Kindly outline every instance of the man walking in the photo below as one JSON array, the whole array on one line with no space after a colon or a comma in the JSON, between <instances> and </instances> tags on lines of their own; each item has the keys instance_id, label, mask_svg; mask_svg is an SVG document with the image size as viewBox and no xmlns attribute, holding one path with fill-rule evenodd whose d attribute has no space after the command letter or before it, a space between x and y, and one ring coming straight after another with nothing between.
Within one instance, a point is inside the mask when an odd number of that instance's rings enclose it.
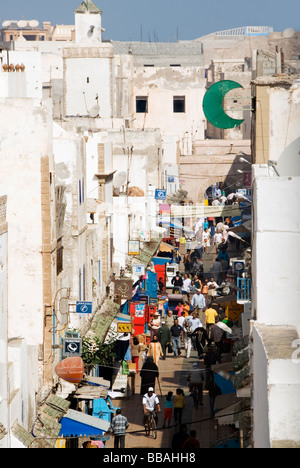
<instances>
[{"instance_id":1,"label":"man walking","mask_svg":"<svg viewBox=\"0 0 300 468\"><path fill-rule=\"evenodd\" d=\"M211 338L211 334L210 330L213 325L215 325L216 321L217 316L218 318L218 314L216 311L213 307L211 307L205 311L205 321L204 326L206 327L206 331L209 339Z\"/></svg>"},{"instance_id":2,"label":"man walking","mask_svg":"<svg viewBox=\"0 0 300 468\"><path fill-rule=\"evenodd\" d=\"M112 420L111 426L111 430L113 433L115 438L114 443L114 448L121 448L121 449L125 448L125 437L126 429L128 428L129 424L127 418L121 414L121 409L117 409L116 414L116 415Z\"/></svg>"},{"instance_id":3,"label":"man walking","mask_svg":"<svg viewBox=\"0 0 300 468\"><path fill-rule=\"evenodd\" d=\"M171 328L172 343L173 345L174 357L177 358L181 353L181 342L183 339L183 329L178 323L178 319L174 319L174 324Z\"/></svg>"},{"instance_id":4,"label":"man walking","mask_svg":"<svg viewBox=\"0 0 300 468\"><path fill-rule=\"evenodd\" d=\"M187 317L185 321L184 328L185 328L187 340L185 345L186 353L187 353L185 357L190 358L191 349L193 344L194 351L195 350L197 350L196 340L196 336L193 336L195 330L202 327L202 324L197 315L195 311L193 311L192 315Z\"/></svg>"},{"instance_id":5,"label":"man walking","mask_svg":"<svg viewBox=\"0 0 300 468\"><path fill-rule=\"evenodd\" d=\"M197 289L197 293L193 296L191 303L191 305L197 314L197 317L201 320L202 324L204 321L203 312L206 306L206 303L204 295L201 293L201 289Z\"/></svg>"},{"instance_id":6,"label":"man walking","mask_svg":"<svg viewBox=\"0 0 300 468\"><path fill-rule=\"evenodd\" d=\"M171 334L170 330L166 324L164 319L162 322L162 327L159 329L158 334L158 338L161 344L163 356L163 360L167 359L166 358L167 347L168 345L171 341Z\"/></svg>"}]
</instances>

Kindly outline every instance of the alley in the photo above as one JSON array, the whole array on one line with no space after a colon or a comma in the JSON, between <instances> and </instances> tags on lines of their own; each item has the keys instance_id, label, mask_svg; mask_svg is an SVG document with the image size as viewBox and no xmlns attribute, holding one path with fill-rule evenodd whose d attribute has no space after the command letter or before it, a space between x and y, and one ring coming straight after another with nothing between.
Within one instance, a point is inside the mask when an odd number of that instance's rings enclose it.
<instances>
[{"instance_id":1,"label":"alley","mask_svg":"<svg viewBox=\"0 0 300 468\"><path fill-rule=\"evenodd\" d=\"M159 363L160 385L156 384L155 391L160 400L162 410L159 416L157 439L146 437L143 425L142 398L140 394L140 377L136 376L135 389L135 394L130 396L127 399L113 400L114 406L120 406L122 410L122 414L127 417L130 425L127 431L125 446L127 448L171 448L173 435L177 432L173 419L170 429L166 428L162 429L165 403L165 397L170 390L175 394L177 387L184 390L186 406L183 413L183 424L187 424L188 434L191 429L196 430L198 439L201 448L210 448L216 440L220 439L228 434L228 428L225 426L218 426L216 420L210 419L209 399L208 394L205 390L203 402L205 404L197 410L193 406L193 399L189 395L188 383L186 380L188 373L192 370L193 362L198 362L197 351L192 351L190 359L186 359L183 348L181 358L174 359L173 355L168 354L165 361L161 359ZM221 409L229 405L234 397L233 395L222 395L216 403L216 410ZM114 439L112 436L105 446L112 449L114 445Z\"/></svg>"},{"instance_id":2,"label":"alley","mask_svg":"<svg viewBox=\"0 0 300 468\"><path fill-rule=\"evenodd\" d=\"M172 437L178 430L172 418L171 428L163 428L163 422L166 394L171 391L175 394L178 387L184 391L186 406L184 410L182 423L187 425L187 432L195 430L201 448L211 448L217 441L230 436L229 426L219 425L216 419L210 419L209 393L204 389L203 407L194 408L193 399L190 395L187 379L188 374L192 371L194 363L199 361L196 351L192 350L191 356L188 360L182 344L180 357L175 359L172 354L167 354L166 360L160 359L159 364L159 383L156 384L155 391L160 400L161 412L159 416L157 437L155 441L151 436L146 436L143 424L142 395L140 395L140 384L141 380L139 374L136 375L133 393L131 388L127 399L113 400L113 406L122 408L122 414L127 417L130 425L127 430L125 448L172 448ZM215 407L216 412L228 407L237 400L236 394L224 394L217 398ZM209 253L203 255L204 272L208 273L216 254L215 247L210 247ZM239 254L232 243L229 248L230 257ZM222 363L231 361L232 357L230 353L222 355ZM113 448L114 444L113 435L106 444L106 448ZM204 370L204 362L200 360L200 365Z\"/></svg>"}]
</instances>

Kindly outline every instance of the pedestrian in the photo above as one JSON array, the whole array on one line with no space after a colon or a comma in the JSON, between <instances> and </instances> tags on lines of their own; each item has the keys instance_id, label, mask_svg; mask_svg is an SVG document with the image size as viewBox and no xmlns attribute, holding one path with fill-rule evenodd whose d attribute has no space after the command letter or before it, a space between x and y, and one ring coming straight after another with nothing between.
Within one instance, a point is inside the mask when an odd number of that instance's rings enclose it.
<instances>
[{"instance_id":1,"label":"pedestrian","mask_svg":"<svg viewBox=\"0 0 300 468\"><path fill-rule=\"evenodd\" d=\"M163 427L164 429L166 424L168 421L168 427L170 427L171 419L172 421L173 405L173 392L169 391L167 395L165 401L165 407L164 418Z\"/></svg>"},{"instance_id":2,"label":"pedestrian","mask_svg":"<svg viewBox=\"0 0 300 468\"><path fill-rule=\"evenodd\" d=\"M177 433L175 433L172 439L171 448L177 450L180 448L182 448L182 446L185 441L185 440L189 438L189 436L187 432L187 425L185 424L181 424Z\"/></svg>"},{"instance_id":3,"label":"pedestrian","mask_svg":"<svg viewBox=\"0 0 300 468\"><path fill-rule=\"evenodd\" d=\"M202 289L201 291L205 299L206 303L207 303L208 293L208 279L205 279L202 285Z\"/></svg>"},{"instance_id":4,"label":"pedestrian","mask_svg":"<svg viewBox=\"0 0 300 468\"><path fill-rule=\"evenodd\" d=\"M183 340L183 329L178 323L178 319L175 319L174 324L171 328L171 333L173 349L175 358L179 357L181 353L181 343Z\"/></svg>"},{"instance_id":5,"label":"pedestrian","mask_svg":"<svg viewBox=\"0 0 300 468\"><path fill-rule=\"evenodd\" d=\"M161 344L158 339L158 336L154 334L153 339L149 344L148 356L152 356L153 358L154 363L158 366L160 357L164 357L163 352Z\"/></svg>"},{"instance_id":6,"label":"pedestrian","mask_svg":"<svg viewBox=\"0 0 300 468\"><path fill-rule=\"evenodd\" d=\"M225 337L226 339L226 332L221 328L217 325L213 325L210 329L211 334L210 337L210 341L215 343L216 349L216 353L217 357L216 359L218 364L222 363L221 362L221 358L223 350L224 342Z\"/></svg>"},{"instance_id":7,"label":"pedestrian","mask_svg":"<svg viewBox=\"0 0 300 468\"><path fill-rule=\"evenodd\" d=\"M173 286L173 291L172 289L173 294L177 292L179 292L180 295L183 285L183 280L181 276L179 271L177 271L175 276L172 278L171 282Z\"/></svg>"},{"instance_id":8,"label":"pedestrian","mask_svg":"<svg viewBox=\"0 0 300 468\"><path fill-rule=\"evenodd\" d=\"M198 402L202 407L203 405L203 390L204 374L204 370L199 368L200 364L200 363L195 362L197 363L193 363L193 369L190 373L187 378L187 382L189 383L189 390L192 397L194 389L195 388L199 389L198 390Z\"/></svg>"},{"instance_id":9,"label":"pedestrian","mask_svg":"<svg viewBox=\"0 0 300 468\"><path fill-rule=\"evenodd\" d=\"M190 273L192 264L191 261L191 254L190 250L187 250L186 254L184 256L183 261L185 269L185 273Z\"/></svg>"},{"instance_id":10,"label":"pedestrian","mask_svg":"<svg viewBox=\"0 0 300 468\"><path fill-rule=\"evenodd\" d=\"M203 234L203 239L204 251L207 255L209 253L210 241L210 234L208 228L205 228Z\"/></svg>"},{"instance_id":11,"label":"pedestrian","mask_svg":"<svg viewBox=\"0 0 300 468\"><path fill-rule=\"evenodd\" d=\"M136 364L136 373L140 372L139 371L139 362L140 354L143 349L143 345L140 342L138 336L134 337L133 338L131 346L131 350L132 362Z\"/></svg>"},{"instance_id":12,"label":"pedestrian","mask_svg":"<svg viewBox=\"0 0 300 468\"><path fill-rule=\"evenodd\" d=\"M162 278L160 276L158 283L159 292L162 293L164 290L164 283Z\"/></svg>"},{"instance_id":13,"label":"pedestrian","mask_svg":"<svg viewBox=\"0 0 300 468\"><path fill-rule=\"evenodd\" d=\"M190 306L188 302L189 301L184 301L183 304L183 317L188 317L190 313Z\"/></svg>"},{"instance_id":14,"label":"pedestrian","mask_svg":"<svg viewBox=\"0 0 300 468\"><path fill-rule=\"evenodd\" d=\"M211 268L211 275L214 279L214 281L218 284L220 284L220 282L222 274L222 268L221 261L217 258L216 258Z\"/></svg>"},{"instance_id":15,"label":"pedestrian","mask_svg":"<svg viewBox=\"0 0 300 468\"><path fill-rule=\"evenodd\" d=\"M202 321L203 321L203 319L202 315L206 306L206 303L205 298L202 293L200 288L196 290L198 291L197 292L193 297L191 301L191 306L196 313L198 318Z\"/></svg>"},{"instance_id":16,"label":"pedestrian","mask_svg":"<svg viewBox=\"0 0 300 468\"><path fill-rule=\"evenodd\" d=\"M170 329L174 324L174 320L173 311L170 309L167 310L167 316L166 314L164 321L165 319L165 322L166 326Z\"/></svg>"},{"instance_id":17,"label":"pedestrian","mask_svg":"<svg viewBox=\"0 0 300 468\"><path fill-rule=\"evenodd\" d=\"M121 449L125 448L125 439L126 429L128 428L129 424L127 418L121 414L121 409L117 409L116 414L116 416L112 419L111 426L111 430L114 435L114 449L121 448Z\"/></svg>"},{"instance_id":18,"label":"pedestrian","mask_svg":"<svg viewBox=\"0 0 300 468\"><path fill-rule=\"evenodd\" d=\"M174 398L174 415L175 425L179 424L180 426L182 422L182 416L183 410L185 407L185 399L183 390L179 388L177 388L175 397Z\"/></svg>"},{"instance_id":19,"label":"pedestrian","mask_svg":"<svg viewBox=\"0 0 300 468\"><path fill-rule=\"evenodd\" d=\"M208 336L206 331L204 327L200 327L194 330L192 340L194 336L195 337L195 341L196 347L198 354L199 359L201 359L203 358L204 350L205 346L208 341Z\"/></svg>"},{"instance_id":20,"label":"pedestrian","mask_svg":"<svg viewBox=\"0 0 300 468\"><path fill-rule=\"evenodd\" d=\"M216 318L218 318L219 317L217 312L212 306L205 311L205 319L204 326L206 327L206 331L209 339L210 339L210 329L216 322Z\"/></svg>"},{"instance_id":21,"label":"pedestrian","mask_svg":"<svg viewBox=\"0 0 300 468\"><path fill-rule=\"evenodd\" d=\"M152 342L154 335L158 335L158 331L161 325L161 321L160 316L158 312L155 312L152 317L149 324L150 334L150 339Z\"/></svg>"},{"instance_id":22,"label":"pedestrian","mask_svg":"<svg viewBox=\"0 0 300 468\"><path fill-rule=\"evenodd\" d=\"M211 303L217 295L217 290L219 287L219 286L215 281L213 277L212 276L210 280L208 283L208 303L211 304Z\"/></svg>"},{"instance_id":23,"label":"pedestrian","mask_svg":"<svg viewBox=\"0 0 300 468\"><path fill-rule=\"evenodd\" d=\"M183 301L180 301L178 305L176 306L175 311L177 315L177 317L180 317L183 313Z\"/></svg>"},{"instance_id":24,"label":"pedestrian","mask_svg":"<svg viewBox=\"0 0 300 468\"><path fill-rule=\"evenodd\" d=\"M210 345L209 345L206 353L204 356L204 360L206 379L206 384L207 386L210 380L212 374L213 376L213 373L211 369L211 367L217 363L217 356L215 352L213 351L213 347Z\"/></svg>"},{"instance_id":25,"label":"pedestrian","mask_svg":"<svg viewBox=\"0 0 300 468\"><path fill-rule=\"evenodd\" d=\"M198 274L194 274L193 280L194 282L195 287L196 285L196 291L197 293L197 289L201 289L202 285L201 279L196 275Z\"/></svg>"},{"instance_id":26,"label":"pedestrian","mask_svg":"<svg viewBox=\"0 0 300 468\"><path fill-rule=\"evenodd\" d=\"M98 448L98 446L94 444L93 444L91 440L87 441L86 441L82 444L82 448L90 448L95 449L93 448Z\"/></svg>"},{"instance_id":27,"label":"pedestrian","mask_svg":"<svg viewBox=\"0 0 300 468\"><path fill-rule=\"evenodd\" d=\"M156 408L158 413L162 412L161 411L159 399L155 393L154 394L154 389L153 387L149 387L147 392L143 396L142 402L144 417L144 425L146 424L147 418L149 413L154 413L154 417L157 425L158 420L158 416L156 412L155 413Z\"/></svg>"},{"instance_id":28,"label":"pedestrian","mask_svg":"<svg viewBox=\"0 0 300 468\"><path fill-rule=\"evenodd\" d=\"M179 253L178 249L175 249L174 254L174 263L178 264L179 265L181 261L181 255Z\"/></svg>"},{"instance_id":29,"label":"pedestrian","mask_svg":"<svg viewBox=\"0 0 300 468\"><path fill-rule=\"evenodd\" d=\"M186 332L186 341L185 345L186 353L186 358L189 359L190 357L191 349L193 345L194 350L197 350L196 342L196 338L197 337L193 336L194 332L197 328L203 327L203 326L201 322L197 316L197 312L193 311L191 316L187 317L185 323L184 328Z\"/></svg>"},{"instance_id":30,"label":"pedestrian","mask_svg":"<svg viewBox=\"0 0 300 468\"><path fill-rule=\"evenodd\" d=\"M202 278L203 276L203 262L198 258L196 258L194 263L193 264L191 271L194 277L194 281L197 283L199 282L199 278ZM200 284L196 284L196 286L200 287ZM195 277L196 275L196 279Z\"/></svg>"},{"instance_id":31,"label":"pedestrian","mask_svg":"<svg viewBox=\"0 0 300 468\"><path fill-rule=\"evenodd\" d=\"M160 378L159 377L159 373L158 366L155 364L152 356L148 356L140 372L141 382L141 395L144 395L149 387L155 388L156 379Z\"/></svg>"},{"instance_id":32,"label":"pedestrian","mask_svg":"<svg viewBox=\"0 0 300 468\"><path fill-rule=\"evenodd\" d=\"M170 329L166 324L165 320L163 320L162 323L162 325L158 332L158 338L161 345L163 357L163 360L167 359L166 358L167 348L171 341L171 334Z\"/></svg>"},{"instance_id":33,"label":"pedestrian","mask_svg":"<svg viewBox=\"0 0 300 468\"><path fill-rule=\"evenodd\" d=\"M211 419L213 419L215 415L215 401L217 397L218 396L222 394L222 392L219 386L215 383L214 379L214 375L215 374L211 373L208 384L206 386L206 391L207 389L209 394L210 408L210 415Z\"/></svg>"},{"instance_id":34,"label":"pedestrian","mask_svg":"<svg viewBox=\"0 0 300 468\"><path fill-rule=\"evenodd\" d=\"M195 430L191 430L189 438L184 441L182 448L185 449L198 449L200 448L200 444L198 440L196 438L196 432Z\"/></svg>"},{"instance_id":35,"label":"pedestrian","mask_svg":"<svg viewBox=\"0 0 300 468\"><path fill-rule=\"evenodd\" d=\"M189 287L189 300L191 300L194 295L197 291L197 287L196 287L194 279L190 281L192 282L191 283Z\"/></svg>"},{"instance_id":36,"label":"pedestrian","mask_svg":"<svg viewBox=\"0 0 300 468\"><path fill-rule=\"evenodd\" d=\"M182 294L187 295L188 299L189 297L189 287L191 283L191 278L190 280L189 274L185 274L184 277L182 290Z\"/></svg>"},{"instance_id":37,"label":"pedestrian","mask_svg":"<svg viewBox=\"0 0 300 468\"><path fill-rule=\"evenodd\" d=\"M222 233L217 229L214 235L213 242L216 247L217 250L219 246L222 242Z\"/></svg>"}]
</instances>

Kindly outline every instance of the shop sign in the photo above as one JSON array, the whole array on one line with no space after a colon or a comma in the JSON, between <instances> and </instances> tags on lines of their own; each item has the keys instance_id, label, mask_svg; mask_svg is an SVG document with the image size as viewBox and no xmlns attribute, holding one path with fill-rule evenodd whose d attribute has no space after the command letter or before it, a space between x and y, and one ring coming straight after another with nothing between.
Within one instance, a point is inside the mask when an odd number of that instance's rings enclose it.
<instances>
[{"instance_id":1,"label":"shop sign","mask_svg":"<svg viewBox=\"0 0 300 468\"><path fill-rule=\"evenodd\" d=\"M238 320L240 316L244 311L244 307L243 304L232 303L226 307L226 317L233 321L238 321Z\"/></svg>"},{"instance_id":2,"label":"shop sign","mask_svg":"<svg viewBox=\"0 0 300 468\"><path fill-rule=\"evenodd\" d=\"M150 242L151 240L151 235L150 231L143 231L139 233L139 237L138 235L140 241L145 242Z\"/></svg>"},{"instance_id":3,"label":"shop sign","mask_svg":"<svg viewBox=\"0 0 300 468\"><path fill-rule=\"evenodd\" d=\"M76 313L85 314L91 314L92 312L92 302L82 301L77 301L76 304Z\"/></svg>"},{"instance_id":4,"label":"shop sign","mask_svg":"<svg viewBox=\"0 0 300 468\"><path fill-rule=\"evenodd\" d=\"M145 273L145 265L143 264L138 264L136 265L132 265L132 269L133 275L140 276L144 275Z\"/></svg>"},{"instance_id":5,"label":"shop sign","mask_svg":"<svg viewBox=\"0 0 300 468\"><path fill-rule=\"evenodd\" d=\"M132 299L132 294L133 280L129 279L116 279L115 282L115 295L121 296L122 299L126 299L127 300Z\"/></svg>"},{"instance_id":6,"label":"shop sign","mask_svg":"<svg viewBox=\"0 0 300 468\"><path fill-rule=\"evenodd\" d=\"M125 323L118 322L117 325L117 332L120 333L132 333L132 324L127 322Z\"/></svg>"},{"instance_id":7,"label":"shop sign","mask_svg":"<svg viewBox=\"0 0 300 468\"><path fill-rule=\"evenodd\" d=\"M64 338L62 341L62 352L63 358L74 356L81 356L82 344L82 339L78 338Z\"/></svg>"},{"instance_id":8,"label":"shop sign","mask_svg":"<svg viewBox=\"0 0 300 468\"><path fill-rule=\"evenodd\" d=\"M155 199L160 200L165 200L166 198L166 190L160 189L156 189L155 192Z\"/></svg>"},{"instance_id":9,"label":"shop sign","mask_svg":"<svg viewBox=\"0 0 300 468\"><path fill-rule=\"evenodd\" d=\"M128 245L128 255L139 255L140 253L140 241L138 240L129 240Z\"/></svg>"}]
</instances>

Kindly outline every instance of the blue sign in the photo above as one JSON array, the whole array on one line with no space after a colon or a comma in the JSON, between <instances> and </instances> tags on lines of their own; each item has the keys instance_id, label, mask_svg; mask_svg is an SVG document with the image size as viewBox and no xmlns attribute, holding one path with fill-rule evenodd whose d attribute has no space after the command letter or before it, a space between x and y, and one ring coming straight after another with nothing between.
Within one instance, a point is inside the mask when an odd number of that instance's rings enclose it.
<instances>
[{"instance_id":1,"label":"blue sign","mask_svg":"<svg viewBox=\"0 0 300 468\"><path fill-rule=\"evenodd\" d=\"M92 312L92 302L81 301L77 301L76 304L76 313L85 314L91 314Z\"/></svg>"},{"instance_id":2,"label":"blue sign","mask_svg":"<svg viewBox=\"0 0 300 468\"><path fill-rule=\"evenodd\" d=\"M161 200L165 200L166 198L166 190L158 189L156 189L155 192L155 199Z\"/></svg>"}]
</instances>

